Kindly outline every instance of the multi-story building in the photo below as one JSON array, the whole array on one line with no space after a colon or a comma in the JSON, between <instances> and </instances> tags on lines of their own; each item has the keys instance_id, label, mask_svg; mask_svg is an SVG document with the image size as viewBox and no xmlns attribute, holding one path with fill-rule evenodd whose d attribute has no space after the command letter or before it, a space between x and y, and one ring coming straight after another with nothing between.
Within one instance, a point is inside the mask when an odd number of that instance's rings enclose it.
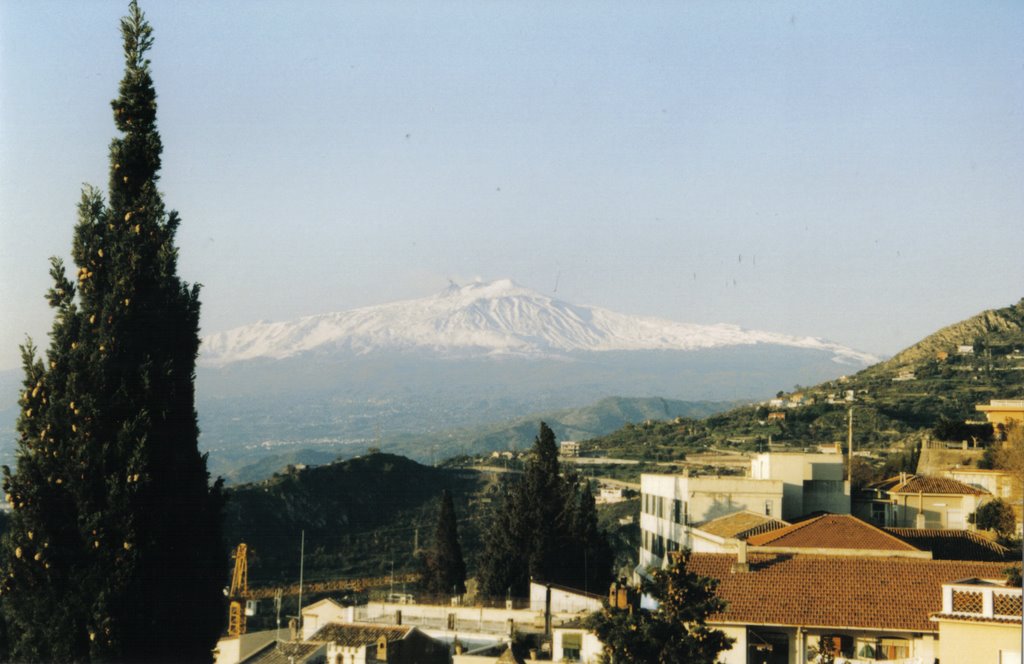
<instances>
[{"instance_id":1,"label":"multi-story building","mask_svg":"<svg viewBox=\"0 0 1024 664\"><path fill-rule=\"evenodd\" d=\"M783 481L733 477L691 477L684 475L665 475L643 474L641 478L641 543L638 562L641 567L660 566L669 552L692 547L690 525L745 510L770 517L780 515L783 505Z\"/></svg>"},{"instance_id":2,"label":"multi-story building","mask_svg":"<svg viewBox=\"0 0 1024 664\"><path fill-rule=\"evenodd\" d=\"M751 462L751 478L765 480L779 480L783 482L783 501L781 519L790 520L803 515L821 511L837 514L849 514L851 506L849 482L845 480L845 470L842 455L836 454L774 452L755 455Z\"/></svg>"},{"instance_id":3,"label":"multi-story building","mask_svg":"<svg viewBox=\"0 0 1024 664\"><path fill-rule=\"evenodd\" d=\"M644 474L641 478L641 543L639 561L641 567L662 564L667 552L695 547L693 526L737 512L746 511L774 519L789 520L816 511L846 514L850 512L849 483L843 480L843 456L836 454L797 453L773 453L757 454L751 461L750 477L690 477L686 475L662 475Z\"/></svg>"}]
</instances>

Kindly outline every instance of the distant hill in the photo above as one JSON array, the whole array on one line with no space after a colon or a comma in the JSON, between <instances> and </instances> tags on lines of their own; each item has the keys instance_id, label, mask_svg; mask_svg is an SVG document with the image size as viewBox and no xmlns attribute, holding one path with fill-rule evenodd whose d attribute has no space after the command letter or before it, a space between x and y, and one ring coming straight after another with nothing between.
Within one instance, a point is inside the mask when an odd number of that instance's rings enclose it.
<instances>
[{"instance_id":1,"label":"distant hill","mask_svg":"<svg viewBox=\"0 0 1024 664\"><path fill-rule=\"evenodd\" d=\"M479 514L479 497L487 486L488 476L476 472L428 467L400 456L378 453L320 466L291 469L262 482L229 488L225 527L225 540L232 547L244 541L251 551L250 583L256 586L297 580L301 532L305 531L307 579L382 575L390 573L392 562L397 572L415 570L413 550L417 527L421 545L428 545L436 520L439 496L445 488L454 496L462 539L476 537L474 517Z\"/></svg>"},{"instance_id":2,"label":"distant hill","mask_svg":"<svg viewBox=\"0 0 1024 664\"><path fill-rule=\"evenodd\" d=\"M806 387L778 393L776 403L766 400L701 419L630 424L612 433L588 441L586 448L606 453L655 460L677 459L688 453L720 445L743 449L763 449L769 441L804 446L847 441L847 410L854 408L854 439L856 448L885 448L926 437L957 439L963 429L955 424L982 418L974 406L999 398L1024 398L1024 300L1014 305L982 313L938 331L891 358L852 375Z\"/></svg>"},{"instance_id":3,"label":"distant hill","mask_svg":"<svg viewBox=\"0 0 1024 664\"><path fill-rule=\"evenodd\" d=\"M957 348L964 345L974 347L977 352L995 351L997 355L1010 355L1014 348L1021 349L1024 338L1024 298L1016 304L1004 308L985 311L973 317L945 327L883 362L873 365L865 373L892 371L908 366L925 366L942 352L957 355Z\"/></svg>"},{"instance_id":4,"label":"distant hill","mask_svg":"<svg viewBox=\"0 0 1024 664\"><path fill-rule=\"evenodd\" d=\"M442 433L438 436L422 435L395 436L385 447L388 451L422 457L424 450L431 450L432 456L439 459L459 454L478 454L499 450L529 449L537 433L539 422L545 421L560 440L583 440L610 433L629 423L637 423L655 419L670 419L679 417L698 418L722 412L735 405L735 402L691 402L652 397L642 398L608 397L588 406L528 415L484 426Z\"/></svg>"}]
</instances>

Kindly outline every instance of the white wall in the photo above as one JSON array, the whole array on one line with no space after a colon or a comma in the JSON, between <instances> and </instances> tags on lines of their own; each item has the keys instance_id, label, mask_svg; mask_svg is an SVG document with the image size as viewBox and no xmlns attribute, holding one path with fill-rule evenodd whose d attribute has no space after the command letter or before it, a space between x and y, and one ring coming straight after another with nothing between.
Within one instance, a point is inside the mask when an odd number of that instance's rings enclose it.
<instances>
[{"instance_id":1,"label":"white wall","mask_svg":"<svg viewBox=\"0 0 1024 664\"><path fill-rule=\"evenodd\" d=\"M601 610L603 603L602 598L589 596L581 593L575 593L569 590L551 587L551 613L566 613L589 612ZM535 611L545 611L545 606L547 585L531 582L530 587L530 608Z\"/></svg>"}]
</instances>

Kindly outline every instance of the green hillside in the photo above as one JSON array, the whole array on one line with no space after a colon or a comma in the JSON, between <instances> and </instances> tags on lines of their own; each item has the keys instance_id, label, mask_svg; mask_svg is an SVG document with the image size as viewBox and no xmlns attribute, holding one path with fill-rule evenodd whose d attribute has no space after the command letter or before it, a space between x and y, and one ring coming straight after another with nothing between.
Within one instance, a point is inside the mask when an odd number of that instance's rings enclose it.
<instances>
[{"instance_id":1,"label":"green hillside","mask_svg":"<svg viewBox=\"0 0 1024 664\"><path fill-rule=\"evenodd\" d=\"M588 406L525 416L481 427L431 434L410 434L384 441L382 448L390 452L422 458L426 450L432 450L434 459L442 459L463 454L482 454L497 450L526 449L531 445L540 421L546 422L561 440L580 440L593 438L611 433L629 423L684 417L699 418L724 411L736 404L728 402L702 401L695 402L658 398L640 398L608 397Z\"/></svg>"},{"instance_id":2,"label":"green hillside","mask_svg":"<svg viewBox=\"0 0 1024 664\"><path fill-rule=\"evenodd\" d=\"M586 441L587 453L653 460L682 459L686 453L725 446L749 450L762 448L768 441L803 447L847 440L847 411L854 408L854 442L857 449L899 447L927 436L943 440L961 440L974 436L983 441L989 433L986 426L963 427L965 420L984 420L974 407L995 398L1023 398L1024 388L1024 299L1009 307L988 311L943 329L889 359L848 377L777 394L782 403L747 405L701 419L681 418L628 424L613 433Z\"/></svg>"},{"instance_id":3,"label":"green hillside","mask_svg":"<svg viewBox=\"0 0 1024 664\"><path fill-rule=\"evenodd\" d=\"M469 471L427 467L400 456L377 453L316 467L289 469L265 481L231 488L226 513L225 538L231 547L244 540L252 553L250 563L250 583L257 586L297 581L301 532L305 530L306 552L306 579L387 575L393 567L396 572L415 570L413 551L417 528L422 546L429 543L437 516L438 499L443 489L448 489L454 497L462 539L475 539L476 523L473 516L480 513L479 504L492 476Z\"/></svg>"}]
</instances>

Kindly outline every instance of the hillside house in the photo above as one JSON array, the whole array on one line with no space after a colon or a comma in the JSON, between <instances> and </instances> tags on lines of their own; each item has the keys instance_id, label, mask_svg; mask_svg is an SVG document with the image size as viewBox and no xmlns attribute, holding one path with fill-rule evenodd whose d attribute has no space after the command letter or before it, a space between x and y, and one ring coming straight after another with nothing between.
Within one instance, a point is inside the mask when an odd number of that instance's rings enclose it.
<instances>
[{"instance_id":1,"label":"hillside house","mask_svg":"<svg viewBox=\"0 0 1024 664\"><path fill-rule=\"evenodd\" d=\"M1012 423L1024 424L1024 399L992 399L988 405L982 404L975 407L977 411L984 413L988 421L992 425L998 439L1005 439L1006 428Z\"/></svg>"},{"instance_id":2,"label":"hillside house","mask_svg":"<svg viewBox=\"0 0 1024 664\"><path fill-rule=\"evenodd\" d=\"M559 447L559 452L560 456L574 458L579 456L580 452L580 444L576 441L565 440L560 442Z\"/></svg>"},{"instance_id":3,"label":"hillside house","mask_svg":"<svg viewBox=\"0 0 1024 664\"><path fill-rule=\"evenodd\" d=\"M868 485L856 498L853 514L879 526L942 529L969 529L967 517L976 511L979 506L992 498L989 492L947 477L922 476L903 473L901 475Z\"/></svg>"},{"instance_id":4,"label":"hillside house","mask_svg":"<svg viewBox=\"0 0 1024 664\"><path fill-rule=\"evenodd\" d=\"M601 486L598 494L595 499L596 504L609 504L621 502L626 499L625 496L625 490L621 487L605 485L606 486Z\"/></svg>"},{"instance_id":5,"label":"hillside house","mask_svg":"<svg viewBox=\"0 0 1024 664\"><path fill-rule=\"evenodd\" d=\"M942 472L941 475L956 480L973 487L987 491L995 497L1002 499L1007 502L1013 507L1016 518L1018 536L1024 531L1024 483L1012 471L969 468L952 468Z\"/></svg>"}]
</instances>

